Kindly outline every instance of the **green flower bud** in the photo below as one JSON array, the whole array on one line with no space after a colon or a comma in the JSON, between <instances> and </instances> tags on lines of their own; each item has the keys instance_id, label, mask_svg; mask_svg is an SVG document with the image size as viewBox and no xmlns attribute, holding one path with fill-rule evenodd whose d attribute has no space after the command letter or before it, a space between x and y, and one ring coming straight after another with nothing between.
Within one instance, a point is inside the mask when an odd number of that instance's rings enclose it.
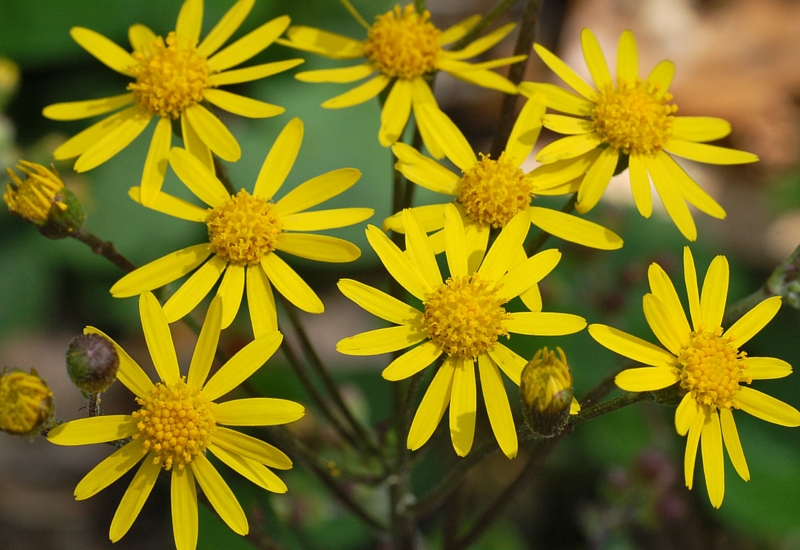
<instances>
[{"instance_id":1,"label":"green flower bud","mask_svg":"<svg viewBox=\"0 0 800 550\"><path fill-rule=\"evenodd\" d=\"M17 167L27 176L23 182L10 168L6 170L13 181L6 185L6 191L3 198L12 214L18 215L35 225L44 236L54 239L60 239L70 236L83 227L85 220L85 215L82 205L74 194L66 188L54 167L48 169L39 164L21 160Z\"/></svg>"},{"instance_id":2,"label":"green flower bud","mask_svg":"<svg viewBox=\"0 0 800 550\"><path fill-rule=\"evenodd\" d=\"M577 413L579 407L573 396L572 377L563 351L557 347L558 356L546 347L539 350L522 371L520 387L520 393L523 415L528 426L536 434L543 437L551 437L559 434L565 426L570 413Z\"/></svg>"},{"instance_id":3,"label":"green flower bud","mask_svg":"<svg viewBox=\"0 0 800 550\"><path fill-rule=\"evenodd\" d=\"M30 374L18 369L11 369L5 368L0 378L0 430L14 434L32 436L47 428L52 420L54 412L53 394L44 380L39 377L35 369L31 369Z\"/></svg>"},{"instance_id":4,"label":"green flower bud","mask_svg":"<svg viewBox=\"0 0 800 550\"><path fill-rule=\"evenodd\" d=\"M85 394L98 394L104 391L115 381L119 367L119 357L114 345L110 340L97 334L84 334L74 338L70 343L66 353L67 372L73 383Z\"/></svg>"}]
</instances>

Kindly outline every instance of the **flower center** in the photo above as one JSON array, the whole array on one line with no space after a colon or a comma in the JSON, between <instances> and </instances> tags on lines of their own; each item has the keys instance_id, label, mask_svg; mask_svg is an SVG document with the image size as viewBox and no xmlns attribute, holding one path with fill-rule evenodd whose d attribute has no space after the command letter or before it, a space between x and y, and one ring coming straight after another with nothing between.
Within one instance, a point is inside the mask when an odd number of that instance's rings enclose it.
<instances>
[{"instance_id":1,"label":"flower center","mask_svg":"<svg viewBox=\"0 0 800 550\"><path fill-rule=\"evenodd\" d=\"M492 226L496 228L503 227L517 214L527 208L530 204L533 186L531 179L526 176L521 169L505 159L503 152L498 160L493 160L481 153L481 160L462 174L459 196L455 201L461 204L469 217L483 224Z\"/></svg>"},{"instance_id":2,"label":"flower center","mask_svg":"<svg viewBox=\"0 0 800 550\"><path fill-rule=\"evenodd\" d=\"M144 438L144 453L156 451L154 462L167 470L175 466L182 469L205 450L216 427L212 408L214 404L202 396L199 388L188 389L184 378L171 385L157 382L146 397L137 397L136 401L141 405L141 409L133 413L139 431L133 438Z\"/></svg>"},{"instance_id":3,"label":"flower center","mask_svg":"<svg viewBox=\"0 0 800 550\"><path fill-rule=\"evenodd\" d=\"M165 41L160 37L143 50L133 52L133 57L139 62L130 69L137 82L128 84L128 89L133 91L136 102L152 115L177 119L187 107L202 101L204 89L211 87L208 78L211 72L205 57L198 54L194 47L180 43L174 32L170 32Z\"/></svg>"},{"instance_id":4,"label":"flower center","mask_svg":"<svg viewBox=\"0 0 800 550\"><path fill-rule=\"evenodd\" d=\"M738 408L735 399L741 378L747 380L744 376L745 366L743 362L745 354L732 345L730 338L721 337L722 329L718 328L713 332L693 332L690 343L682 349L677 359L680 370L680 384L683 389L692 393L696 402L718 408Z\"/></svg>"},{"instance_id":5,"label":"flower center","mask_svg":"<svg viewBox=\"0 0 800 550\"><path fill-rule=\"evenodd\" d=\"M671 137L674 114L678 109L676 105L669 103L673 96L667 92L660 100L655 97L656 88L639 80L633 87L622 84L620 88L609 87L600 93L595 105L592 120L595 129L604 142L626 154L649 155L659 152Z\"/></svg>"},{"instance_id":6,"label":"flower center","mask_svg":"<svg viewBox=\"0 0 800 550\"><path fill-rule=\"evenodd\" d=\"M423 324L430 340L439 346L450 356L456 355L465 358L474 359L482 352L493 347L499 336L508 334L503 322L509 317L502 305L506 302L496 296L500 286L497 282L481 278L478 274L450 279L428 295L425 301Z\"/></svg>"},{"instance_id":7,"label":"flower center","mask_svg":"<svg viewBox=\"0 0 800 550\"><path fill-rule=\"evenodd\" d=\"M394 10L376 17L376 21L369 30L364 46L364 54L376 70L388 76L409 79L435 71L435 63L441 48L438 43L438 37L441 31L429 22L430 14L427 10L420 16L412 5L408 5L403 9L396 5Z\"/></svg>"},{"instance_id":8,"label":"flower center","mask_svg":"<svg viewBox=\"0 0 800 550\"><path fill-rule=\"evenodd\" d=\"M274 209L274 204L261 197L251 195L243 189L239 193L233 196L225 203L211 210L206 221L208 228L211 251L235 265L254 265L259 263L263 257L274 250L283 224Z\"/></svg>"}]
</instances>

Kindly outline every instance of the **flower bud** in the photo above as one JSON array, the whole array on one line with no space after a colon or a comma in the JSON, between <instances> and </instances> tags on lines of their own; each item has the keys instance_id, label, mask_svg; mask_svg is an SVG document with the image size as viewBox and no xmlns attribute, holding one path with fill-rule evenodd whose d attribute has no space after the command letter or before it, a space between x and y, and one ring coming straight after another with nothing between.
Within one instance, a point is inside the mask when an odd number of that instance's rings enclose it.
<instances>
[{"instance_id":1,"label":"flower bud","mask_svg":"<svg viewBox=\"0 0 800 550\"><path fill-rule=\"evenodd\" d=\"M551 437L560 433L565 426L570 413L577 413L579 407L573 398L572 377L563 351L557 347L558 356L546 347L539 350L523 370L521 375L520 392L523 413L526 423L535 434L544 437Z\"/></svg>"},{"instance_id":2,"label":"flower bud","mask_svg":"<svg viewBox=\"0 0 800 550\"><path fill-rule=\"evenodd\" d=\"M103 392L115 381L119 367L119 357L114 345L111 341L101 335L89 333L75 337L70 343L66 353L67 372L73 383L85 394L97 394Z\"/></svg>"},{"instance_id":3,"label":"flower bud","mask_svg":"<svg viewBox=\"0 0 800 550\"><path fill-rule=\"evenodd\" d=\"M53 417L54 412L53 395L46 382L39 377L35 369L31 369L30 375L18 369L11 369L5 368L0 378L0 430L19 435L34 435L48 427Z\"/></svg>"},{"instance_id":4,"label":"flower bud","mask_svg":"<svg viewBox=\"0 0 800 550\"><path fill-rule=\"evenodd\" d=\"M6 185L6 191L3 198L12 214L18 215L35 225L44 236L54 239L66 238L82 228L85 221L85 214L81 204L72 192L68 190L52 165L50 170L39 164L21 160L17 167L27 176L23 182L10 168L6 170L13 181Z\"/></svg>"}]
</instances>

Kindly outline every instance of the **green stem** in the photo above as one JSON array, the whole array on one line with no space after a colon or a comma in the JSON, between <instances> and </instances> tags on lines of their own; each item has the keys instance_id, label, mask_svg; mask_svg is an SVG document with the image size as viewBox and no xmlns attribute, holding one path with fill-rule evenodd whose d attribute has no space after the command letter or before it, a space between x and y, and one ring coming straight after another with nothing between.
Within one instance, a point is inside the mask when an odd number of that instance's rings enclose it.
<instances>
[{"instance_id":1,"label":"green stem","mask_svg":"<svg viewBox=\"0 0 800 550\"><path fill-rule=\"evenodd\" d=\"M623 395L582 409L578 414L570 417L567 430L571 431L571 428L598 417L615 411L635 403L654 400L655 396L653 392L628 392Z\"/></svg>"},{"instance_id":2,"label":"green stem","mask_svg":"<svg viewBox=\"0 0 800 550\"><path fill-rule=\"evenodd\" d=\"M459 40L453 44L451 50L456 51L462 49L473 41L490 25L499 17L505 13L510 7L519 0L501 0L503 1L490 11L481 21Z\"/></svg>"},{"instance_id":3,"label":"green stem","mask_svg":"<svg viewBox=\"0 0 800 550\"><path fill-rule=\"evenodd\" d=\"M294 307L280 294L284 307L301 345L303 352L309 363L322 381L334 404L350 426L357 437L357 446L377 456L382 456L372 437L355 417L343 400L336 384L315 350Z\"/></svg>"},{"instance_id":4,"label":"green stem","mask_svg":"<svg viewBox=\"0 0 800 550\"><path fill-rule=\"evenodd\" d=\"M500 118L491 149L491 153L494 158L498 158L505 148L515 122L516 107L518 95L505 94L503 101ZM538 18L542 0L527 0L518 36L513 55L529 55L535 39L535 29ZM524 74L526 62L519 62L511 65L509 69L508 78L515 86L519 84Z\"/></svg>"},{"instance_id":5,"label":"green stem","mask_svg":"<svg viewBox=\"0 0 800 550\"><path fill-rule=\"evenodd\" d=\"M112 263L120 268L124 271L129 273L135 270L136 266L116 250L111 242L102 240L84 228L82 228L71 235L72 237L85 244L96 254L101 255Z\"/></svg>"},{"instance_id":6,"label":"green stem","mask_svg":"<svg viewBox=\"0 0 800 550\"><path fill-rule=\"evenodd\" d=\"M541 249L550 237L551 234L541 230L536 236L536 237L530 241L526 247L526 252L528 256L532 256ZM577 193L574 193L565 204L560 211L562 212L570 214L574 209L577 201Z\"/></svg>"}]
</instances>

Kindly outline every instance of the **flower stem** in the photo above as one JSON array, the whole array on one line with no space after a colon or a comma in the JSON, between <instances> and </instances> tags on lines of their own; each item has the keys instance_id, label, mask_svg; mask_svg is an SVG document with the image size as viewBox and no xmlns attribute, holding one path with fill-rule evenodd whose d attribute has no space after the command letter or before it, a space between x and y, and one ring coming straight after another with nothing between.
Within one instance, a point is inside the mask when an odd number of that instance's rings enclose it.
<instances>
[{"instance_id":1,"label":"flower stem","mask_svg":"<svg viewBox=\"0 0 800 550\"><path fill-rule=\"evenodd\" d=\"M71 234L72 237L85 244L90 247L93 252L102 256L126 272L131 272L135 270L136 266L116 250L111 242L102 240L84 228L83 228Z\"/></svg>"},{"instance_id":2,"label":"flower stem","mask_svg":"<svg viewBox=\"0 0 800 550\"><path fill-rule=\"evenodd\" d=\"M501 110L500 121L494 136L491 151L492 157L497 158L505 148L514 124L517 100L517 95L505 94ZM531 50L535 37L535 29L538 18L542 0L527 0L519 33L513 55L527 55ZM508 78L515 86L519 84L524 74L526 62L519 62L511 65L509 69Z\"/></svg>"}]
</instances>

